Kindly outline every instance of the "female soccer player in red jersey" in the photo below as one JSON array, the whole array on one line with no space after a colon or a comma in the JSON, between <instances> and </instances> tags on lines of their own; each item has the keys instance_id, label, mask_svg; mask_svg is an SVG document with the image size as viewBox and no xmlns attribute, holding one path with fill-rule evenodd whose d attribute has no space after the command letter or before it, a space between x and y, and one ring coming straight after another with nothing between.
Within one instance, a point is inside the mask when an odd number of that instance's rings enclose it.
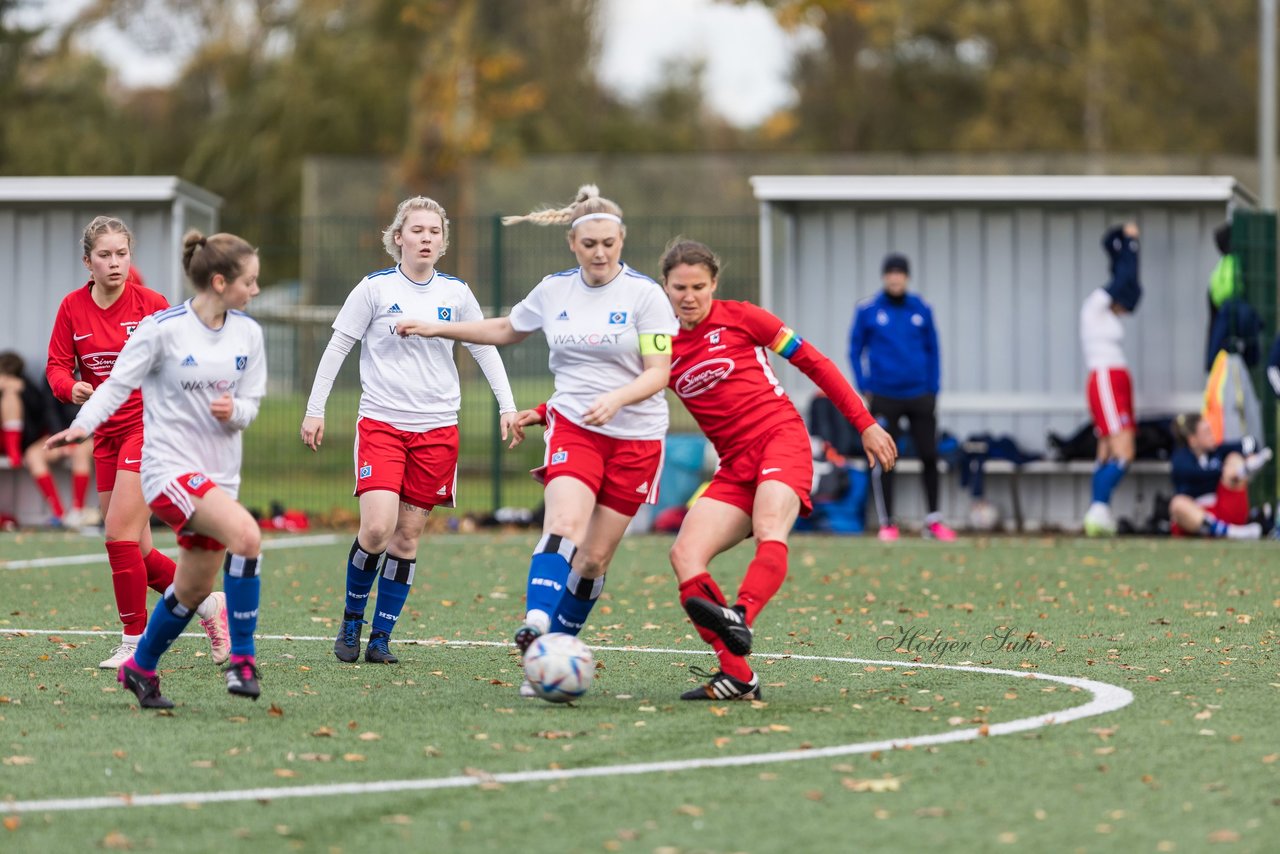
<instances>
[{"instance_id":1,"label":"female soccer player in red jersey","mask_svg":"<svg viewBox=\"0 0 1280 854\"><path fill-rule=\"evenodd\" d=\"M526 621L514 637L522 652L540 635L548 632L579 633L603 589L605 573L627 527L641 504L655 502L669 412L663 393L669 374L671 337L678 325L657 284L620 261L625 235L621 208L587 184L569 206L504 219L507 224L526 221L541 225L569 225L568 243L580 266L545 277L507 316L468 323L401 322L399 332L496 345L515 344L541 329L547 340L556 389L546 408L546 457L541 470L546 510L542 536L530 560ZM537 423L542 417L531 409L520 414L524 424ZM527 682L521 688L522 695L533 696Z\"/></svg>"},{"instance_id":2,"label":"female soccer player in red jersey","mask_svg":"<svg viewBox=\"0 0 1280 854\"><path fill-rule=\"evenodd\" d=\"M860 433L869 460L891 470L898 454L894 441L872 416L834 363L769 312L750 303L715 299L720 262L712 250L697 241L674 240L661 259L663 286L680 322L680 330L673 342L670 385L715 447L721 461L710 485L695 502L681 528L669 555L679 583L680 599L702 638L716 650L721 670L708 683L681 695L686 700L759 699L760 681L744 658L751 651L753 621L780 587L787 573L787 537L798 515L811 511L812 454L806 425L769 366L766 350L782 355L814 381ZM749 536L755 536L756 550L731 608L708 571L709 561Z\"/></svg>"},{"instance_id":3,"label":"female soccer player in red jersey","mask_svg":"<svg viewBox=\"0 0 1280 854\"><path fill-rule=\"evenodd\" d=\"M83 233L83 262L91 274L90 282L67 295L58 309L50 339L46 375L53 393L60 401L84 404L109 375L121 350L142 319L169 306L164 297L142 285L131 268L132 233L120 219L100 215L88 224ZM174 580L175 562L153 547L149 522L151 513L143 497L140 476L143 440L143 400L136 389L114 415L94 430L95 473L116 602L123 629L122 641L99 667L115 670L132 654L147 624L146 588L163 593ZM214 664L225 663L230 651L224 596L219 591L200 604L197 613L210 640Z\"/></svg>"}]
</instances>

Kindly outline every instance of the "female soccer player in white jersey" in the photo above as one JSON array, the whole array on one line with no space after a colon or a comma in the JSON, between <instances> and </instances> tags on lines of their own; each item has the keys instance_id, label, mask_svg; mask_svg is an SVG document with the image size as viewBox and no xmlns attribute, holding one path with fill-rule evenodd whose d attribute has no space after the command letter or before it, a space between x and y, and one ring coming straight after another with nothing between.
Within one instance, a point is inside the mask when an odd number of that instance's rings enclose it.
<instances>
[{"instance_id":1,"label":"female soccer player in white jersey","mask_svg":"<svg viewBox=\"0 0 1280 854\"><path fill-rule=\"evenodd\" d=\"M1131 222L1109 229L1103 238L1102 245L1110 260L1111 279L1108 284L1091 292L1083 303L1080 315L1080 337L1088 374L1086 394L1098 441L1096 460L1091 487L1091 502L1082 523L1087 536L1104 536L1116 534L1116 523L1111 512L1110 502L1113 491L1124 476L1135 455L1135 425L1132 385L1123 347L1124 327L1122 317L1135 311L1142 294L1139 278L1139 226Z\"/></svg>"},{"instance_id":2,"label":"female soccer player in white jersey","mask_svg":"<svg viewBox=\"0 0 1280 854\"><path fill-rule=\"evenodd\" d=\"M83 261L91 276L87 284L69 293L60 304L49 342L46 375L53 394L61 401L82 405L109 376L123 346L144 317L170 307L165 297L145 287L131 264L133 236L125 223L115 217L97 216L83 231ZM163 593L172 583L176 567L172 559L153 547L150 526L151 512L144 497L140 478L144 425L142 395L136 391L105 421L95 428L93 455L113 590L123 630L120 643L98 667L115 671L132 654L147 624L147 588ZM211 642L213 663L223 665L229 654L224 595L217 591L198 607L198 617Z\"/></svg>"},{"instance_id":3,"label":"female soccer player in white jersey","mask_svg":"<svg viewBox=\"0 0 1280 854\"><path fill-rule=\"evenodd\" d=\"M448 248L448 220L442 205L422 195L402 201L382 241L397 265L368 275L351 291L333 324L334 333L319 364L301 428L301 440L315 452L323 439L325 405L341 363L357 341L361 342L360 369L362 392L358 412L354 475L360 511L360 529L348 555L345 610L333 651L341 662L358 660L365 608L376 577L378 585L377 602L365 658L368 662L394 664L399 660L389 651L389 639L413 583L420 537L433 506L453 507L459 443L458 418L461 396L453 344L446 341L406 341L397 334L396 322L404 318L427 318L447 324L481 321L484 315L466 282L438 271L435 266ZM523 438L523 431L513 431L516 409L509 381L496 347L467 345L490 384L499 406L503 439L512 434L512 448Z\"/></svg>"},{"instance_id":4,"label":"female soccer player in white jersey","mask_svg":"<svg viewBox=\"0 0 1280 854\"><path fill-rule=\"evenodd\" d=\"M662 392L670 375L670 341L678 327L672 308L657 283L620 262L625 233L620 207L586 184L568 206L504 219L504 223L529 222L541 225L569 224L568 243L580 266L545 278L505 317L464 324L401 322L400 333L500 345L515 344L541 328L548 343L556 390L547 405L546 456L540 474L545 484L543 535L532 558L529 572L526 623L516 632L515 643L523 652L539 635L551 631L578 634L602 590L608 566L629 522L641 504L655 502L669 412Z\"/></svg>"},{"instance_id":5,"label":"female soccer player in white jersey","mask_svg":"<svg viewBox=\"0 0 1280 854\"><path fill-rule=\"evenodd\" d=\"M241 433L255 419L266 384L266 364L261 327L242 311L258 292L259 260L255 249L238 236L219 233L206 238L194 230L184 237L183 267L198 293L186 302L143 319L123 347L108 378L85 403L70 427L47 440L47 448L84 440L141 387L145 401L141 477L143 493L152 510L177 532L180 551L174 580L153 611L135 651L119 668L118 677L144 708L171 708L174 704L161 694L156 668L160 657L189 624L199 603L210 595L218 569L222 566L231 640L230 660L225 670L228 692L256 699L260 692L253 637L258 617L260 534L256 521L237 501L241 462Z\"/></svg>"}]
</instances>

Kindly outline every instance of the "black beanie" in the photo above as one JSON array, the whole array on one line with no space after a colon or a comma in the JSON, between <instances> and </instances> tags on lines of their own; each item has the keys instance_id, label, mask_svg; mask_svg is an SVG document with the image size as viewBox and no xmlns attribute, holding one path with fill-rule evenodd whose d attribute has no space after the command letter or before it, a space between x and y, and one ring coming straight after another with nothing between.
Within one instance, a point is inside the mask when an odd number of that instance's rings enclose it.
<instances>
[{"instance_id":1,"label":"black beanie","mask_svg":"<svg viewBox=\"0 0 1280 854\"><path fill-rule=\"evenodd\" d=\"M903 254L894 252L886 255L882 263L882 275L893 271L897 271L909 276L910 272L908 258Z\"/></svg>"},{"instance_id":2,"label":"black beanie","mask_svg":"<svg viewBox=\"0 0 1280 854\"><path fill-rule=\"evenodd\" d=\"M1220 254L1225 255L1231 253L1231 239L1232 225L1230 221L1227 221L1218 226L1214 232L1214 240Z\"/></svg>"}]
</instances>

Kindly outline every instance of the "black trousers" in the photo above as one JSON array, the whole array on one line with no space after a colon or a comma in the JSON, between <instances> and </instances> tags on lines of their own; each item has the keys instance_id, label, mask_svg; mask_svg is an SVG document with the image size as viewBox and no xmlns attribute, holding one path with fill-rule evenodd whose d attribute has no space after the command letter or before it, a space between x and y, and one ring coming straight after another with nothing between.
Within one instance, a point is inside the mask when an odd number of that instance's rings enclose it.
<instances>
[{"instance_id":1,"label":"black trousers","mask_svg":"<svg viewBox=\"0 0 1280 854\"><path fill-rule=\"evenodd\" d=\"M928 512L935 513L938 509L938 488L936 395L931 394L910 398L891 398L880 395L871 395L868 408L872 414L885 422L887 431L896 442L903 432L901 422L905 418L921 462ZM876 489L877 511L882 525L893 524L893 472L885 472L877 465L873 472L873 485Z\"/></svg>"}]
</instances>

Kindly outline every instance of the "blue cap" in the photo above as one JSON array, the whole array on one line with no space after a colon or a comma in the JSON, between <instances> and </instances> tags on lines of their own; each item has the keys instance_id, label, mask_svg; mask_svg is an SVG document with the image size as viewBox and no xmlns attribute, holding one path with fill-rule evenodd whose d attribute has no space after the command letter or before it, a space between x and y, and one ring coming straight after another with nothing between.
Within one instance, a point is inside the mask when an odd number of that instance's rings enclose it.
<instances>
[{"instance_id":1,"label":"blue cap","mask_svg":"<svg viewBox=\"0 0 1280 854\"><path fill-rule=\"evenodd\" d=\"M909 262L907 257L903 254L895 252L887 254L882 263L882 275L894 271L900 272L906 275L910 276Z\"/></svg>"}]
</instances>

